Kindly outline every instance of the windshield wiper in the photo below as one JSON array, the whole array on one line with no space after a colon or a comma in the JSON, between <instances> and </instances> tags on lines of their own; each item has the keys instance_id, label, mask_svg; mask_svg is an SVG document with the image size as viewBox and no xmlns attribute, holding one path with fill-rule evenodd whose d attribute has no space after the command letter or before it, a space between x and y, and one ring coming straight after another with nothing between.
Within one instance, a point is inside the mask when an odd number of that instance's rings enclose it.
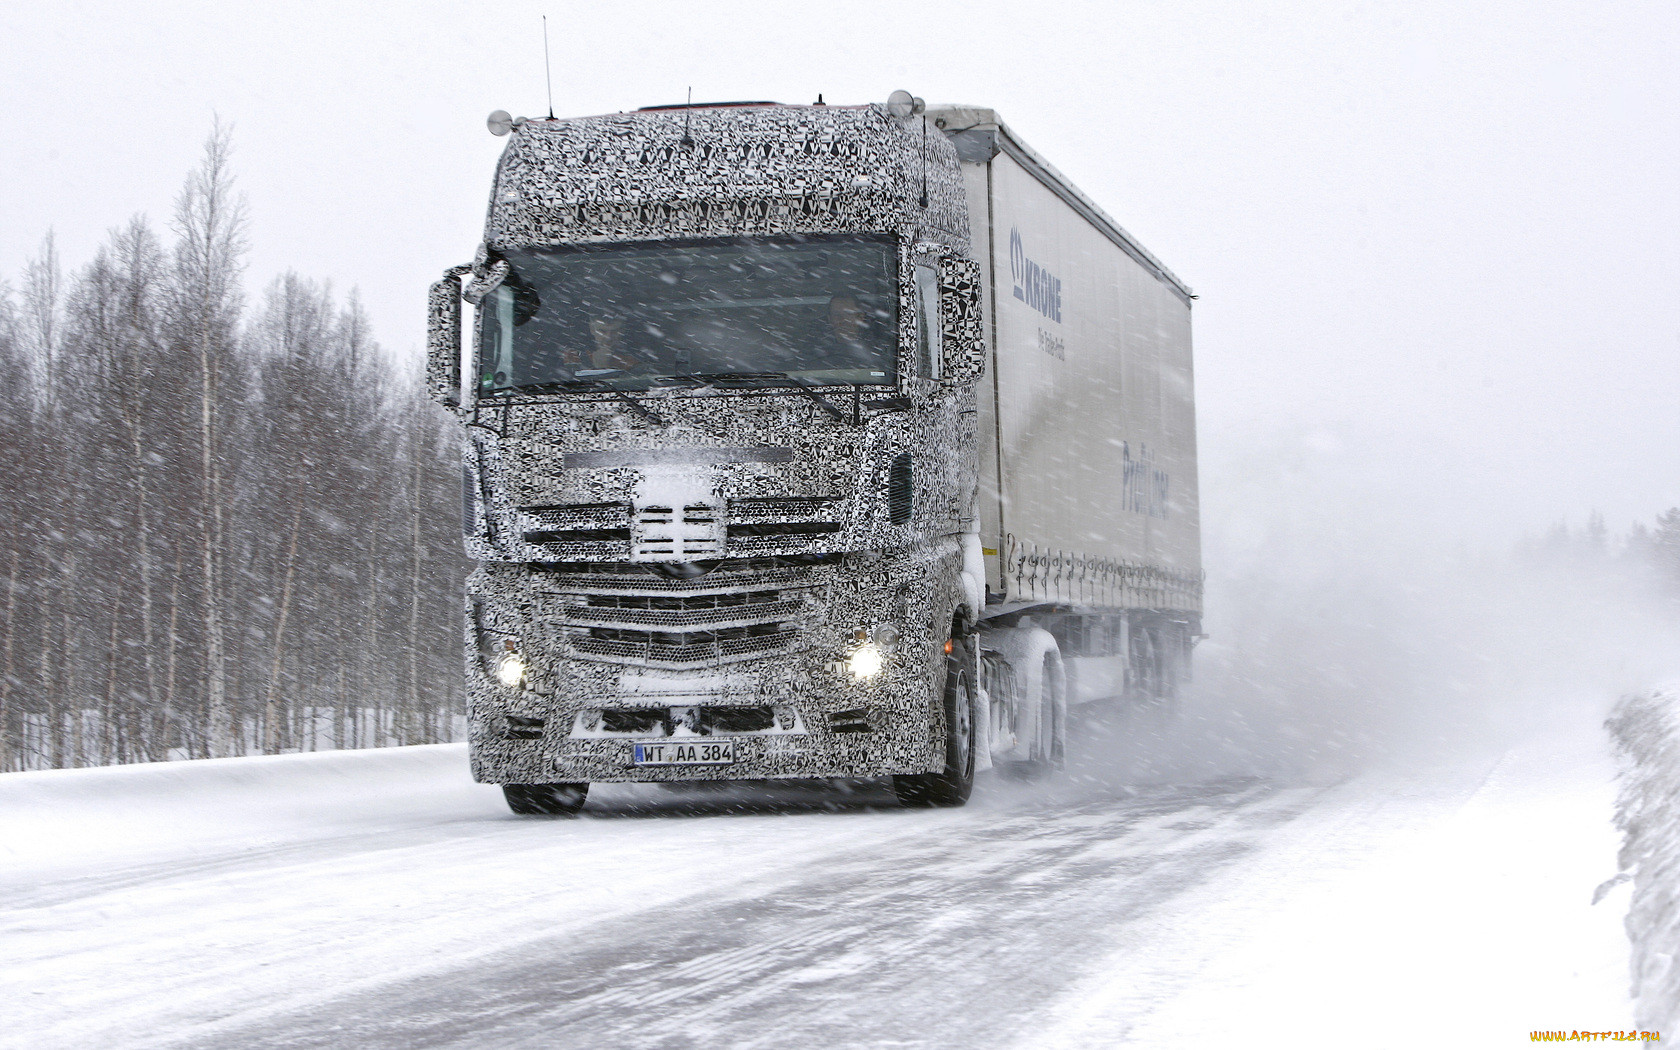
<instances>
[{"instance_id":1,"label":"windshield wiper","mask_svg":"<svg viewBox=\"0 0 1680 1050\"><path fill-rule=\"evenodd\" d=\"M841 410L803 381L787 373L782 373L788 382L795 386L817 405L839 422L846 423L846 416Z\"/></svg>"},{"instance_id":2,"label":"windshield wiper","mask_svg":"<svg viewBox=\"0 0 1680 1050\"><path fill-rule=\"evenodd\" d=\"M509 388L507 392L540 393L593 392L609 392L620 402L655 425L664 427L665 423L662 417L627 394L620 388L608 384L604 379L588 378L542 382Z\"/></svg>"},{"instance_id":3,"label":"windshield wiper","mask_svg":"<svg viewBox=\"0 0 1680 1050\"><path fill-rule=\"evenodd\" d=\"M693 377L717 385L738 383L748 387L788 386L797 389L837 421L846 422L846 416L842 411L807 383L785 371L769 371L765 372L746 372L697 374Z\"/></svg>"}]
</instances>

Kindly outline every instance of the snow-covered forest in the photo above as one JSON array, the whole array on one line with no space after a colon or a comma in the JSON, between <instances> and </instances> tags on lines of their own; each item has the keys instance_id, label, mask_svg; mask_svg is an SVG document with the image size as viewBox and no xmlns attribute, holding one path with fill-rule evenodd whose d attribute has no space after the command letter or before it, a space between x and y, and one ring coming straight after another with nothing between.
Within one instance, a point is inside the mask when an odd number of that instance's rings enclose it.
<instances>
[{"instance_id":1,"label":"snow-covered forest","mask_svg":"<svg viewBox=\"0 0 1680 1050\"><path fill-rule=\"evenodd\" d=\"M1573 561L1584 565L1617 566L1632 576L1651 578L1680 596L1680 506L1659 514L1651 525L1636 521L1625 535L1612 535L1601 513L1594 512L1589 515L1583 528L1575 531L1565 522L1557 522L1541 537L1528 537L1516 546L1518 561L1529 564L1564 561Z\"/></svg>"},{"instance_id":2,"label":"snow-covered forest","mask_svg":"<svg viewBox=\"0 0 1680 1050\"><path fill-rule=\"evenodd\" d=\"M245 263L249 232L228 130L218 124L180 192L164 230L140 216L114 228L90 262L69 269L58 256L50 233L25 271L0 285L0 443L13 457L0 474L0 771L451 740L460 693L458 606L464 566L457 530L457 457L447 418L426 399L416 362L382 350L354 291L338 299L329 286L288 271L247 297Z\"/></svg>"}]
</instances>

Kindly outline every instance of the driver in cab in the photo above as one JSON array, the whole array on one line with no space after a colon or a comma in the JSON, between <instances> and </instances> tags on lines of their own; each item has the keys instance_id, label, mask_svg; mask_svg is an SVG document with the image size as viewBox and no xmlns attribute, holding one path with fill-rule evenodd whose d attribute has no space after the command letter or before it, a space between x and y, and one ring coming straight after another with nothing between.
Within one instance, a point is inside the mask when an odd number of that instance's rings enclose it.
<instances>
[{"instance_id":1,"label":"driver in cab","mask_svg":"<svg viewBox=\"0 0 1680 1050\"><path fill-rule=\"evenodd\" d=\"M643 363L627 348L625 339L626 323L622 316L610 312L590 319L588 323L591 340L586 362L581 362L578 369L580 375L592 371L616 371L635 372L641 370Z\"/></svg>"},{"instance_id":2,"label":"driver in cab","mask_svg":"<svg viewBox=\"0 0 1680 1050\"><path fill-rule=\"evenodd\" d=\"M853 295L841 294L831 298L827 310L828 330L822 342L828 366L840 368L864 368L874 364L879 354L867 341L871 319L868 311Z\"/></svg>"}]
</instances>

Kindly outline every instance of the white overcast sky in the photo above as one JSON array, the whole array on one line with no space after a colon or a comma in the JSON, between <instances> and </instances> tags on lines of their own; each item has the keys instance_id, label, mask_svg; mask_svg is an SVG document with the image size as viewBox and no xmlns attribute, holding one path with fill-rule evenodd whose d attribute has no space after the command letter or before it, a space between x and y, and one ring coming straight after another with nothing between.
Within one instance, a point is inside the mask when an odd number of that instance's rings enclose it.
<instances>
[{"instance_id":1,"label":"white overcast sky","mask_svg":"<svg viewBox=\"0 0 1680 1050\"><path fill-rule=\"evenodd\" d=\"M1383 522L1392 533L1495 544L1601 508L1616 530L1680 501L1680 3L1417 0L1410 3L845 3L192 3L153 1L7 4L0 14L1 275L14 279L51 226L67 265L84 263L108 228L141 211L161 225L216 113L235 124L236 165L252 211L250 287L288 268L360 290L388 347L419 351L427 283L475 249L499 141L483 128L492 108L539 116L544 107L540 15L550 15L556 114L581 115L695 98L861 103L903 87L931 100L988 104L1200 292L1195 319L1206 513L1213 529L1281 518Z\"/></svg>"}]
</instances>

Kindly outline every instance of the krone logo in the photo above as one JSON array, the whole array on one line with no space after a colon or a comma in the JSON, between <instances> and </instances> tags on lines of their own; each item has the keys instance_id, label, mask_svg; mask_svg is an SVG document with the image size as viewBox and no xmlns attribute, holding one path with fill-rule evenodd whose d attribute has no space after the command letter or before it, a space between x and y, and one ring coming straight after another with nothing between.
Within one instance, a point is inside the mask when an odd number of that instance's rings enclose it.
<instances>
[{"instance_id":1,"label":"krone logo","mask_svg":"<svg viewBox=\"0 0 1680 1050\"><path fill-rule=\"evenodd\" d=\"M1061 279L1040 266L1027 255L1022 238L1017 228L1012 227L1010 235L1010 265L1013 282L1013 296L1053 321L1062 323Z\"/></svg>"}]
</instances>

